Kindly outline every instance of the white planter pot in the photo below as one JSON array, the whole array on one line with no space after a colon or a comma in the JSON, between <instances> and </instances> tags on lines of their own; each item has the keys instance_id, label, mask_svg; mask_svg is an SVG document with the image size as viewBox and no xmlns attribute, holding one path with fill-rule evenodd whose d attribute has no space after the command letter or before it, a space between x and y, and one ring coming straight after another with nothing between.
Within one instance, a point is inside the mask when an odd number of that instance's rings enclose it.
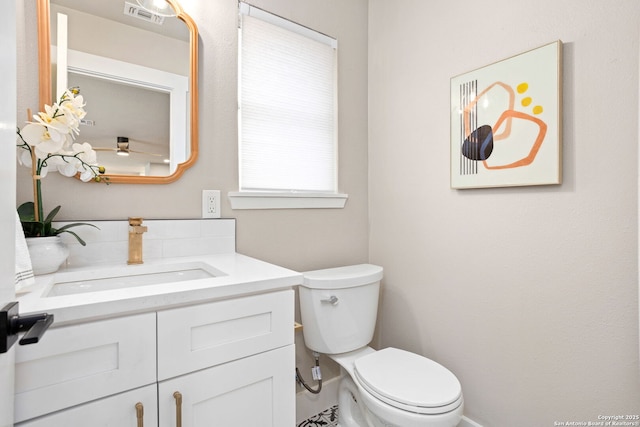
<instances>
[{"instance_id":1,"label":"white planter pot","mask_svg":"<svg viewBox=\"0 0 640 427\"><path fill-rule=\"evenodd\" d=\"M62 241L59 236L52 236L50 237L36 237L26 238L26 240L32 264L32 268L35 275L47 274L57 271L66 260L69 255L69 251L66 245Z\"/></svg>"}]
</instances>

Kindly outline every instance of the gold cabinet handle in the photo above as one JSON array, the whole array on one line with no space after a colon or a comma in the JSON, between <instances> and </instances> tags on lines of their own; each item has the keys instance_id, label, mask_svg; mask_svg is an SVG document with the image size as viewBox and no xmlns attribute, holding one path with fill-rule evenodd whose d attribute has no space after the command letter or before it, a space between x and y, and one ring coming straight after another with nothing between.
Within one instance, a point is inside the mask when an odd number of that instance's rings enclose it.
<instances>
[{"instance_id":1,"label":"gold cabinet handle","mask_svg":"<svg viewBox=\"0 0 640 427\"><path fill-rule=\"evenodd\" d=\"M182 394L177 391L173 393L173 396L176 402L176 427L182 427Z\"/></svg>"},{"instance_id":2,"label":"gold cabinet handle","mask_svg":"<svg viewBox=\"0 0 640 427\"><path fill-rule=\"evenodd\" d=\"M136 411L137 423L137 427L143 427L143 422L144 410L143 405L141 402L137 402L135 406Z\"/></svg>"}]
</instances>

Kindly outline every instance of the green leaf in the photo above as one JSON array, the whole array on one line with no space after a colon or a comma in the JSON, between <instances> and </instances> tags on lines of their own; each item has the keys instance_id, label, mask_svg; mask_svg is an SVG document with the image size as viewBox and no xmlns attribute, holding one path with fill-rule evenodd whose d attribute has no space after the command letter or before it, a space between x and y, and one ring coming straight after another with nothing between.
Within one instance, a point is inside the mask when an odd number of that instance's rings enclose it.
<instances>
[{"instance_id":1,"label":"green leaf","mask_svg":"<svg viewBox=\"0 0 640 427\"><path fill-rule=\"evenodd\" d=\"M46 222L46 221L42 223L42 231L41 235L44 236L53 236L57 235L57 234L50 221L48 222Z\"/></svg>"},{"instance_id":2,"label":"green leaf","mask_svg":"<svg viewBox=\"0 0 640 427\"><path fill-rule=\"evenodd\" d=\"M78 235L74 232L72 231L66 230L62 232L64 232L68 233L74 236L77 240L82 246L86 246L86 242Z\"/></svg>"},{"instance_id":3,"label":"green leaf","mask_svg":"<svg viewBox=\"0 0 640 427\"><path fill-rule=\"evenodd\" d=\"M35 221L34 208L34 203L32 202L26 202L19 206L17 210L21 221Z\"/></svg>"},{"instance_id":4,"label":"green leaf","mask_svg":"<svg viewBox=\"0 0 640 427\"><path fill-rule=\"evenodd\" d=\"M53 219L57 214L61 208L61 206L58 206L55 208L49 213L44 221L46 223L50 223L54 220Z\"/></svg>"},{"instance_id":5,"label":"green leaf","mask_svg":"<svg viewBox=\"0 0 640 427\"><path fill-rule=\"evenodd\" d=\"M74 223L68 224L62 227L57 229L51 227L51 235L57 235L63 233L68 233L74 236L77 240L82 246L86 246L86 242L81 238L80 239L79 235L72 231L70 231L70 228L81 226L90 226L98 229L100 228L93 224L80 222L81 223Z\"/></svg>"},{"instance_id":6,"label":"green leaf","mask_svg":"<svg viewBox=\"0 0 640 427\"><path fill-rule=\"evenodd\" d=\"M45 231L45 224L39 221L35 221L34 208L34 202L26 202L19 206L17 210L19 215L25 237L31 237L46 236Z\"/></svg>"},{"instance_id":7,"label":"green leaf","mask_svg":"<svg viewBox=\"0 0 640 427\"><path fill-rule=\"evenodd\" d=\"M84 225L93 227L97 229L99 229L99 227L98 227L93 224L80 222L81 223L74 223L68 224L58 229L57 230L58 233L64 232L68 232L67 230L70 228Z\"/></svg>"}]
</instances>

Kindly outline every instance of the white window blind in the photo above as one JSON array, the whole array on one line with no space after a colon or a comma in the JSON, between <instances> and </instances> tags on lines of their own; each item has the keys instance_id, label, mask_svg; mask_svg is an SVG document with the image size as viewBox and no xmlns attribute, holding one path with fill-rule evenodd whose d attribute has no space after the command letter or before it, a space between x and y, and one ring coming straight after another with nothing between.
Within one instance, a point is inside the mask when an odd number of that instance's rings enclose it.
<instances>
[{"instance_id":1,"label":"white window blind","mask_svg":"<svg viewBox=\"0 0 640 427\"><path fill-rule=\"evenodd\" d=\"M239 63L239 148L240 191L337 193L337 113L336 109L337 71L337 41L315 31L246 4L240 2Z\"/></svg>"}]
</instances>

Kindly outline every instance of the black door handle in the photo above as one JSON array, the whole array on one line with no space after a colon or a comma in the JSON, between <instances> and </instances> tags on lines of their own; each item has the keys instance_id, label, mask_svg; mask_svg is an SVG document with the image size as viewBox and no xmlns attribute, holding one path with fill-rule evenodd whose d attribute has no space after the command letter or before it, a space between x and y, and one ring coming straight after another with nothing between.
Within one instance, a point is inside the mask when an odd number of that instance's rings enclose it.
<instances>
[{"instance_id":1,"label":"black door handle","mask_svg":"<svg viewBox=\"0 0 640 427\"><path fill-rule=\"evenodd\" d=\"M53 314L42 313L28 316L17 316L14 320L19 331L27 330L25 334L18 344L22 345L33 344L39 342L45 332L53 322L54 318Z\"/></svg>"},{"instance_id":2,"label":"black door handle","mask_svg":"<svg viewBox=\"0 0 640 427\"><path fill-rule=\"evenodd\" d=\"M18 333L27 331L18 344L23 345L38 343L45 332L54 321L54 315L45 313L22 316L19 315L18 306L18 302L11 302L4 307L0 312L0 353L5 353L18 340Z\"/></svg>"}]
</instances>

